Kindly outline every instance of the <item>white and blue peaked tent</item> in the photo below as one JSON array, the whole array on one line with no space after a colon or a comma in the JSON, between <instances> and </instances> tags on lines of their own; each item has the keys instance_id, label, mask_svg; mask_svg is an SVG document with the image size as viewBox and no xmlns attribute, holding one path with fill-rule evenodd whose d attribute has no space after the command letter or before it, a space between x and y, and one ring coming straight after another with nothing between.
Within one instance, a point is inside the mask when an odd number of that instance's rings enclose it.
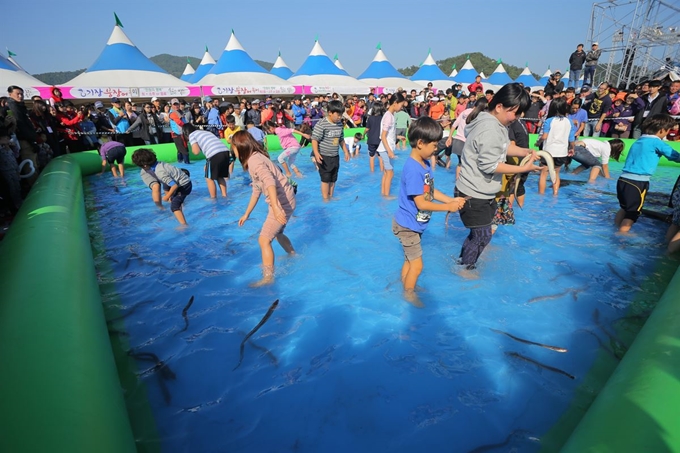
<instances>
[{"instance_id":1,"label":"white and blue peaked tent","mask_svg":"<svg viewBox=\"0 0 680 453\"><path fill-rule=\"evenodd\" d=\"M351 94L368 92L369 86L362 82L348 75L345 71L338 68L327 55L317 40L314 45L312 50L302 66L287 80L295 85L301 86L310 87L312 93L319 93L336 92L340 94Z\"/></svg>"},{"instance_id":2,"label":"white and blue peaked tent","mask_svg":"<svg viewBox=\"0 0 680 453\"><path fill-rule=\"evenodd\" d=\"M379 43L377 52L373 60L368 67L362 74L358 76L359 80L371 86L378 86L390 89L395 89L400 87L407 90L415 89L420 90L422 85L412 81L402 74L391 64L382 50Z\"/></svg>"},{"instance_id":3,"label":"white and blue peaked tent","mask_svg":"<svg viewBox=\"0 0 680 453\"><path fill-rule=\"evenodd\" d=\"M214 59L208 50L207 46L206 46L204 55L200 63L190 81L193 84L197 84L212 68L216 63Z\"/></svg>"},{"instance_id":4,"label":"white and blue peaked tent","mask_svg":"<svg viewBox=\"0 0 680 453\"><path fill-rule=\"evenodd\" d=\"M423 86L425 86L430 82L432 82L433 87L439 90L445 90L449 88L453 85L453 81L447 77L437 65L430 51L428 52L428 56L414 75L410 77L411 80L419 83Z\"/></svg>"},{"instance_id":5,"label":"white and blue peaked tent","mask_svg":"<svg viewBox=\"0 0 680 453\"><path fill-rule=\"evenodd\" d=\"M280 51L278 56L270 72L271 73L285 80L289 79L293 74L293 72L288 66L282 58Z\"/></svg>"}]
</instances>

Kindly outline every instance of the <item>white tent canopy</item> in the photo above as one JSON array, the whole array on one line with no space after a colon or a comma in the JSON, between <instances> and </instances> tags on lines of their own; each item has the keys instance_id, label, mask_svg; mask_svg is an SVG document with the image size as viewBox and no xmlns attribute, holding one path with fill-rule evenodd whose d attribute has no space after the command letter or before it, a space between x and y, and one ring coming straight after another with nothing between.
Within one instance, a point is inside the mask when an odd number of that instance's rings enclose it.
<instances>
[{"instance_id":1,"label":"white tent canopy","mask_svg":"<svg viewBox=\"0 0 680 453\"><path fill-rule=\"evenodd\" d=\"M386 89L385 91L393 91L401 87L402 89L409 90L415 89L419 91L422 89L422 85L409 79L405 76L398 72L394 66L390 63L382 49L378 45L378 50L374 58L369 66L362 74L358 76L358 79L372 87L382 87Z\"/></svg>"},{"instance_id":2,"label":"white tent canopy","mask_svg":"<svg viewBox=\"0 0 680 453\"><path fill-rule=\"evenodd\" d=\"M273 94L293 94L295 90L291 83L268 72L253 60L240 43L232 30L230 38L222 54L217 62L212 68L198 83L204 86L209 86L213 95L243 95L248 94L252 95Z\"/></svg>"},{"instance_id":3,"label":"white tent canopy","mask_svg":"<svg viewBox=\"0 0 680 453\"><path fill-rule=\"evenodd\" d=\"M370 86L350 76L345 72L337 67L335 65L327 55L317 40L312 50L303 64L288 81L295 85L301 85L306 87L310 87L311 92L315 94L325 94L329 92L336 92L340 94L345 94L368 93Z\"/></svg>"},{"instance_id":4,"label":"white tent canopy","mask_svg":"<svg viewBox=\"0 0 680 453\"><path fill-rule=\"evenodd\" d=\"M188 95L189 91L186 87L188 83L170 75L146 57L130 40L119 25L115 25L105 48L97 60L84 72L63 85L71 87L70 94L77 98L139 97L164 96L179 96Z\"/></svg>"},{"instance_id":5,"label":"white tent canopy","mask_svg":"<svg viewBox=\"0 0 680 453\"><path fill-rule=\"evenodd\" d=\"M451 88L454 82L445 75L437 65L430 51L427 57L419 69L411 78L411 80L417 82L423 86L427 86L430 81L435 89L444 90Z\"/></svg>"},{"instance_id":6,"label":"white tent canopy","mask_svg":"<svg viewBox=\"0 0 680 453\"><path fill-rule=\"evenodd\" d=\"M0 86L6 94L7 87L14 85L21 87L24 91L25 97L29 98L32 96L41 94L34 88L47 85L24 71L11 58L6 58L0 55Z\"/></svg>"},{"instance_id":7,"label":"white tent canopy","mask_svg":"<svg viewBox=\"0 0 680 453\"><path fill-rule=\"evenodd\" d=\"M195 73L194 69L188 61L187 64L183 73L180 79L184 81L189 82L191 81L191 79Z\"/></svg>"}]
</instances>

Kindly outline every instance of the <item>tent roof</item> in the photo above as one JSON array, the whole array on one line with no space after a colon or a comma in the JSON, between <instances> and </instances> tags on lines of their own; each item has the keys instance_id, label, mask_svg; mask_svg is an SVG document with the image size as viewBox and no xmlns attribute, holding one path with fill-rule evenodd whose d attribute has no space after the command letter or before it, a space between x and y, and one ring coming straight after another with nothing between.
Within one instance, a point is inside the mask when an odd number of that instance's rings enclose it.
<instances>
[{"instance_id":1,"label":"tent roof","mask_svg":"<svg viewBox=\"0 0 680 453\"><path fill-rule=\"evenodd\" d=\"M186 81L186 82L190 82L195 72L194 68L189 64L188 62L183 73L180 79Z\"/></svg>"},{"instance_id":2,"label":"tent roof","mask_svg":"<svg viewBox=\"0 0 680 453\"><path fill-rule=\"evenodd\" d=\"M287 79L293 75L293 71L290 69L281 56L279 51L279 54L270 72L271 73L283 79Z\"/></svg>"},{"instance_id":3,"label":"tent roof","mask_svg":"<svg viewBox=\"0 0 680 453\"><path fill-rule=\"evenodd\" d=\"M318 41L316 41L309 55L298 70L294 73L293 77L300 76L329 75L347 75L347 73L336 66L326 54Z\"/></svg>"},{"instance_id":4,"label":"tent roof","mask_svg":"<svg viewBox=\"0 0 680 453\"><path fill-rule=\"evenodd\" d=\"M337 67L326 54L317 40L310 54L300 68L287 80L296 85L311 86L314 93L337 92L341 94L350 94L367 92L369 87L368 85L350 76L343 70Z\"/></svg>"},{"instance_id":5,"label":"tent roof","mask_svg":"<svg viewBox=\"0 0 680 453\"><path fill-rule=\"evenodd\" d=\"M26 96L27 97L39 94L39 91L33 89L32 87L41 86L45 86L46 84L22 70L7 58L1 55L0 56L0 85L4 90L11 85L15 85L23 88Z\"/></svg>"},{"instance_id":6,"label":"tent roof","mask_svg":"<svg viewBox=\"0 0 680 453\"><path fill-rule=\"evenodd\" d=\"M548 68L541 78L538 81L538 85L542 87L543 87L548 83L549 79L552 74L552 71Z\"/></svg>"},{"instance_id":7,"label":"tent roof","mask_svg":"<svg viewBox=\"0 0 680 453\"><path fill-rule=\"evenodd\" d=\"M267 87L271 89L275 89L292 86L289 82L266 71L263 67L256 63L244 49L232 30L230 38L222 54L217 62L203 78L198 82L202 85L227 86L258 86Z\"/></svg>"},{"instance_id":8,"label":"tent roof","mask_svg":"<svg viewBox=\"0 0 680 453\"><path fill-rule=\"evenodd\" d=\"M146 57L129 39L120 27L115 25L105 47L95 62L83 73L63 85L95 87L109 86L118 87L178 86L186 86L187 83L169 74Z\"/></svg>"},{"instance_id":9,"label":"tent roof","mask_svg":"<svg viewBox=\"0 0 680 453\"><path fill-rule=\"evenodd\" d=\"M515 82L524 84L524 86L531 87L538 87L539 85L538 81L536 80L528 67L525 68L515 81Z\"/></svg>"},{"instance_id":10,"label":"tent roof","mask_svg":"<svg viewBox=\"0 0 680 453\"><path fill-rule=\"evenodd\" d=\"M472 83L475 81L475 77L479 74L472 64L469 58L458 73L454 78L455 81L459 83Z\"/></svg>"},{"instance_id":11,"label":"tent roof","mask_svg":"<svg viewBox=\"0 0 680 453\"><path fill-rule=\"evenodd\" d=\"M212 68L215 64L215 60L209 52L206 46L206 50L202 59L193 76L190 81L190 82L195 84L203 78Z\"/></svg>"},{"instance_id":12,"label":"tent roof","mask_svg":"<svg viewBox=\"0 0 680 453\"><path fill-rule=\"evenodd\" d=\"M446 75L440 70L430 52L428 56L419 69L415 74L410 77L411 80L416 81L433 82L433 86L435 81L448 81L450 86L452 84Z\"/></svg>"},{"instance_id":13,"label":"tent roof","mask_svg":"<svg viewBox=\"0 0 680 453\"><path fill-rule=\"evenodd\" d=\"M344 74L349 75L342 65L337 55L337 53L334 58L334 65L344 73Z\"/></svg>"},{"instance_id":14,"label":"tent roof","mask_svg":"<svg viewBox=\"0 0 680 453\"><path fill-rule=\"evenodd\" d=\"M509 76L506 71L502 64L503 63L499 63L497 67L491 75L486 81L486 83L496 86L502 86L508 83L512 83L513 81Z\"/></svg>"},{"instance_id":15,"label":"tent roof","mask_svg":"<svg viewBox=\"0 0 680 453\"><path fill-rule=\"evenodd\" d=\"M383 51L379 49L374 58L365 71L357 77L359 80L366 79L377 79L394 78L392 79L400 78L405 80L409 80L395 68L389 61Z\"/></svg>"}]
</instances>

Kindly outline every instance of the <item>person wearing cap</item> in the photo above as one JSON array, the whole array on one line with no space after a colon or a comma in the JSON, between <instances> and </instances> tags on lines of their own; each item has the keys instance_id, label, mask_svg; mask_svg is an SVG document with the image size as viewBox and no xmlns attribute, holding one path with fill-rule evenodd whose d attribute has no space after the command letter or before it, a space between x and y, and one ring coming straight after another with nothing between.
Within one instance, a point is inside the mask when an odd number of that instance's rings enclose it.
<instances>
[{"instance_id":1,"label":"person wearing cap","mask_svg":"<svg viewBox=\"0 0 680 453\"><path fill-rule=\"evenodd\" d=\"M556 93L561 93L564 88L564 84L561 80L562 72L558 70L551 74L549 79L544 88L545 95L549 95L552 97L554 97Z\"/></svg>"},{"instance_id":2,"label":"person wearing cap","mask_svg":"<svg viewBox=\"0 0 680 453\"><path fill-rule=\"evenodd\" d=\"M171 99L171 110L169 115L171 131L171 137L177 149L177 163L190 163L189 155L186 143L184 141L182 133L182 127L184 126L185 122L180 109L180 101L176 98Z\"/></svg>"},{"instance_id":3,"label":"person wearing cap","mask_svg":"<svg viewBox=\"0 0 680 453\"><path fill-rule=\"evenodd\" d=\"M579 84L580 75L584 65L586 56L585 52L583 50L583 44L578 44L576 51L573 52L570 57L569 60L570 67L569 72L570 75L568 83L568 87L573 87L577 89Z\"/></svg>"},{"instance_id":4,"label":"person wearing cap","mask_svg":"<svg viewBox=\"0 0 680 453\"><path fill-rule=\"evenodd\" d=\"M304 118L307 114L307 109L301 104L301 100L299 97L295 97L292 109L294 119L294 123L297 129L303 124Z\"/></svg>"},{"instance_id":5,"label":"person wearing cap","mask_svg":"<svg viewBox=\"0 0 680 453\"><path fill-rule=\"evenodd\" d=\"M205 97L206 106L207 112L207 130L218 138L223 128L223 123L220 116L220 112L218 106L219 104L217 99L213 100L209 97Z\"/></svg>"},{"instance_id":6,"label":"person wearing cap","mask_svg":"<svg viewBox=\"0 0 680 453\"><path fill-rule=\"evenodd\" d=\"M429 116L436 121L440 119L444 115L445 107L443 99L434 96L431 100L429 111Z\"/></svg>"},{"instance_id":7,"label":"person wearing cap","mask_svg":"<svg viewBox=\"0 0 680 453\"><path fill-rule=\"evenodd\" d=\"M591 86L594 84L594 76L599 59L601 55L602 51L599 47L598 42L594 42L591 47L591 50L586 54L585 58L585 62L584 79L583 84Z\"/></svg>"},{"instance_id":8,"label":"person wearing cap","mask_svg":"<svg viewBox=\"0 0 680 453\"><path fill-rule=\"evenodd\" d=\"M112 107L107 112L110 121L114 127L116 132L115 141L121 142L125 144L125 146L131 146L132 136L126 133L126 132L130 125L129 119L125 111L121 107L120 100L116 97L112 97L111 100Z\"/></svg>"},{"instance_id":9,"label":"person wearing cap","mask_svg":"<svg viewBox=\"0 0 680 453\"><path fill-rule=\"evenodd\" d=\"M95 125L98 134L103 135L110 135L115 133L115 129L108 116L105 108L103 102L97 100L94 104L95 109L90 116L92 121Z\"/></svg>"},{"instance_id":10,"label":"person wearing cap","mask_svg":"<svg viewBox=\"0 0 680 453\"><path fill-rule=\"evenodd\" d=\"M160 100L159 101L158 97L152 97L151 100L152 105L155 107L157 113L159 113L163 111Z\"/></svg>"},{"instance_id":11,"label":"person wearing cap","mask_svg":"<svg viewBox=\"0 0 680 453\"><path fill-rule=\"evenodd\" d=\"M260 108L260 99L256 99L251 102L251 108L246 110L245 121L246 125L251 120L255 127L261 127L262 122Z\"/></svg>"},{"instance_id":12,"label":"person wearing cap","mask_svg":"<svg viewBox=\"0 0 680 453\"><path fill-rule=\"evenodd\" d=\"M265 101L264 109L261 113L261 124L263 125L268 121L272 121L275 113L273 109L272 101L271 100L269 101Z\"/></svg>"}]
</instances>

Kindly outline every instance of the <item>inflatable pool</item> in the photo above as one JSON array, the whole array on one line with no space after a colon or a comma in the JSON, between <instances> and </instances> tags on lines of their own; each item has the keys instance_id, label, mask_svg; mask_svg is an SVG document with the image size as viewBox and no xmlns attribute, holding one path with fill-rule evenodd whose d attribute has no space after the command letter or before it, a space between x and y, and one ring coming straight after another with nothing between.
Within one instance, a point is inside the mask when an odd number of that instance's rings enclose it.
<instances>
[{"instance_id":1,"label":"inflatable pool","mask_svg":"<svg viewBox=\"0 0 680 453\"><path fill-rule=\"evenodd\" d=\"M97 232L88 231L84 205L82 177L99 172L101 163L97 153L89 152L59 158L50 163L39 179L0 246L0 273L4 290L0 320L0 341L3 346L1 395L5 408L0 417L0 447L5 451L136 452L135 437L154 428L146 407L126 407L121 381L130 373L121 340L109 341L92 249L98 247ZM563 447L566 452L602 451L680 451L680 358L677 326L680 321L680 277L676 273L656 308L633 344ZM174 144L154 146L160 160L174 161ZM354 136L355 130L346 130L346 136Z\"/></svg>"}]
</instances>

